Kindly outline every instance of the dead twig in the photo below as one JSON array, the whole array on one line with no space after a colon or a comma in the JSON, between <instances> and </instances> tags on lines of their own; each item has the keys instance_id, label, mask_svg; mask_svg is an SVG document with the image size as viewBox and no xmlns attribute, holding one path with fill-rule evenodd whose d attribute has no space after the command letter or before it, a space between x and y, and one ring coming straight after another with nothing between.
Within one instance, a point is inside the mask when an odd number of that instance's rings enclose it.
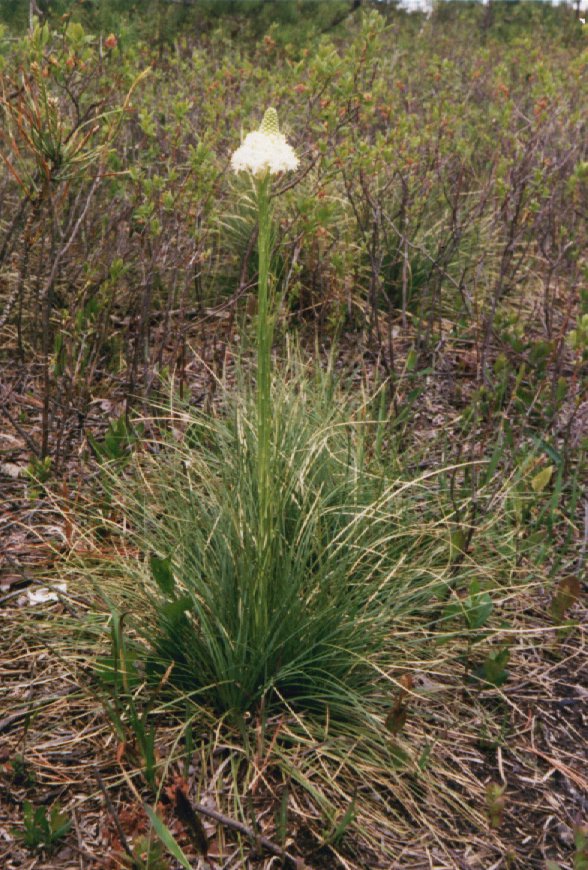
<instances>
[{"instance_id":1,"label":"dead twig","mask_svg":"<svg viewBox=\"0 0 588 870\"><path fill-rule=\"evenodd\" d=\"M295 857L267 838L259 835L250 827L217 811L204 806L202 804L190 802L194 811L214 820L225 827L240 833L272 854L282 859L284 866L299 870L303 866Z\"/></svg>"},{"instance_id":2,"label":"dead twig","mask_svg":"<svg viewBox=\"0 0 588 870\"><path fill-rule=\"evenodd\" d=\"M0 410L8 420L16 431L26 443L35 456L39 457L40 453L39 449L32 438L28 434L12 416L6 407L7 403L7 399L3 399L0 405Z\"/></svg>"},{"instance_id":3,"label":"dead twig","mask_svg":"<svg viewBox=\"0 0 588 870\"><path fill-rule=\"evenodd\" d=\"M117 813L102 779L99 773L96 771L96 779L105 801L106 806L114 822L120 842L125 852L131 858L134 867L136 862L135 857L130 847L125 834L123 830Z\"/></svg>"}]
</instances>

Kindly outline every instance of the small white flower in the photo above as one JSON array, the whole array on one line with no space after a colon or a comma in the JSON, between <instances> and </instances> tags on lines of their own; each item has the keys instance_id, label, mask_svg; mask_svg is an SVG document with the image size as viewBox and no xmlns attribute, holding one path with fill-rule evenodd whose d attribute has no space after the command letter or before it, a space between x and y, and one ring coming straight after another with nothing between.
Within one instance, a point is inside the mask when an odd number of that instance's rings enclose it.
<instances>
[{"instance_id":1,"label":"small white flower","mask_svg":"<svg viewBox=\"0 0 588 870\"><path fill-rule=\"evenodd\" d=\"M248 171L256 177L262 177L268 173L272 175L282 172L293 171L298 167L299 161L294 150L287 142L285 137L279 130L277 115L275 109L270 108L266 112L259 130L249 133L242 144L233 154L231 160L232 168L236 171Z\"/></svg>"}]
</instances>

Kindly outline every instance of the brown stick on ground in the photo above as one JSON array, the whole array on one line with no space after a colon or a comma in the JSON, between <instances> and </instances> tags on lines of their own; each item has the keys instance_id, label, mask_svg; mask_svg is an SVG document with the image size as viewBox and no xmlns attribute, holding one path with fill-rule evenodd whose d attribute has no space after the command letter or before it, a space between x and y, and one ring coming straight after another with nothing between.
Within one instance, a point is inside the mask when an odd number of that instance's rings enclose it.
<instances>
[{"instance_id":1,"label":"brown stick on ground","mask_svg":"<svg viewBox=\"0 0 588 870\"><path fill-rule=\"evenodd\" d=\"M122 847L126 853L132 860L134 867L135 860L135 856L130 847L120 822L118 815L102 779L99 773L96 771L96 778L101 791L104 797L107 808L115 824L120 842Z\"/></svg>"},{"instance_id":2,"label":"brown stick on ground","mask_svg":"<svg viewBox=\"0 0 588 870\"><path fill-rule=\"evenodd\" d=\"M212 819L228 828L240 832L272 854L282 858L285 867L294 868L294 870L300 870L302 864L298 860L272 841L263 836L258 836L252 828L217 811L206 807L197 803L190 802L194 811Z\"/></svg>"}]
</instances>

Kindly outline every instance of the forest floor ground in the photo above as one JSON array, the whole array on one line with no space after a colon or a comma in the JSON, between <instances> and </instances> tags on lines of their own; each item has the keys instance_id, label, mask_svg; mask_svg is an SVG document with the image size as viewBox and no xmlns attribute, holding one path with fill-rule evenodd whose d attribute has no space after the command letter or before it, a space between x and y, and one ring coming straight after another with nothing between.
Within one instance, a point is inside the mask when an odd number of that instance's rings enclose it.
<instances>
[{"instance_id":1,"label":"forest floor ground","mask_svg":"<svg viewBox=\"0 0 588 870\"><path fill-rule=\"evenodd\" d=\"M122 840L132 843L149 829L142 800L102 707L78 686L70 668L35 631L23 632L23 625L34 625L34 611L49 607L57 618L64 605L60 602L32 606L27 593L52 577L53 564L69 538L64 517L46 498L33 499L24 472L40 416L34 383L14 380L8 414L12 422L0 435L0 471L3 491L0 539L0 866L7 869L108 868L126 866ZM496 726L492 740L473 739L474 730L447 725L457 777L461 777L464 799L484 806L491 783L504 788L500 810L486 831L474 830L458 818L443 822L437 808L431 808L430 824L414 831L409 839L399 838L397 860L377 866L411 870L546 868L551 860L563 868L576 868L574 830L588 818L588 658L586 654L588 623L585 599L574 604L574 627L564 636L548 618L548 592L518 601L518 616L525 633L537 635L536 651L530 655L528 642L512 648L509 680L500 692L477 695L472 706L472 717L489 715ZM15 832L23 829L23 801L47 808L57 802L72 821L70 832L50 855L25 849ZM302 835L288 848L309 867L375 867L374 856L335 857L314 845L306 848ZM248 856L211 866L279 866L277 859L257 860L251 851ZM423 430L446 419L447 409L431 407L420 419ZM171 818L167 822L182 844L187 842L181 821ZM204 825L211 842L210 857L214 860L215 824ZM63 477L81 473L73 459ZM195 394L207 387L193 383ZM104 406L97 402L97 421Z\"/></svg>"}]
</instances>

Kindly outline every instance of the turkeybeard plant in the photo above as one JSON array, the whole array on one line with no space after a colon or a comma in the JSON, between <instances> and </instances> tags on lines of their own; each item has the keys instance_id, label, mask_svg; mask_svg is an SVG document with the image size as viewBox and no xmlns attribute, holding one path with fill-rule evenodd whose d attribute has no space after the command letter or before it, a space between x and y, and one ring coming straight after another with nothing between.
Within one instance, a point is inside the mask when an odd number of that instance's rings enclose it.
<instances>
[{"instance_id":1,"label":"turkeybeard plant","mask_svg":"<svg viewBox=\"0 0 588 870\"><path fill-rule=\"evenodd\" d=\"M275 110L269 109L258 132L250 133L231 159L234 170L248 172L257 190L259 275L258 279L257 366L255 390L225 391L223 408L213 415L193 407L173 404L170 431L151 451L138 451L133 460L136 473L112 482L112 496L125 520L120 532L126 550L130 536L134 550L150 558L123 558L97 586L112 612L129 614L128 624L135 634L129 660L143 660L145 676L180 687L193 702L242 722L252 713L282 708L326 716L329 722L362 722L378 729L392 705L388 675L402 657L395 646L404 614L412 615L447 592L443 574L446 546L438 541L441 511L420 480L405 482L372 454L384 438L385 416L370 422L368 406L347 398L337 387L332 370L308 369L292 351L282 366L272 372L271 355L274 312L270 290L270 213L272 176L295 168L299 160L279 130ZM121 660L114 648L111 661Z\"/></svg>"},{"instance_id":2,"label":"turkeybeard plant","mask_svg":"<svg viewBox=\"0 0 588 870\"><path fill-rule=\"evenodd\" d=\"M270 107L266 110L259 130L249 133L242 144L233 154L231 164L236 172L244 171L251 174L256 185L258 213L258 302L257 325L257 435L258 445L257 478L259 506L258 549L259 563L258 594L261 606L256 609L260 617L267 618L267 611L263 603L268 601L265 586L268 576L267 563L271 530L270 477L270 431L272 414L271 403L271 352L273 332L273 313L270 309L269 278L271 251L271 232L270 189L272 176L297 169L299 161L293 149L280 131L276 109Z\"/></svg>"}]
</instances>

